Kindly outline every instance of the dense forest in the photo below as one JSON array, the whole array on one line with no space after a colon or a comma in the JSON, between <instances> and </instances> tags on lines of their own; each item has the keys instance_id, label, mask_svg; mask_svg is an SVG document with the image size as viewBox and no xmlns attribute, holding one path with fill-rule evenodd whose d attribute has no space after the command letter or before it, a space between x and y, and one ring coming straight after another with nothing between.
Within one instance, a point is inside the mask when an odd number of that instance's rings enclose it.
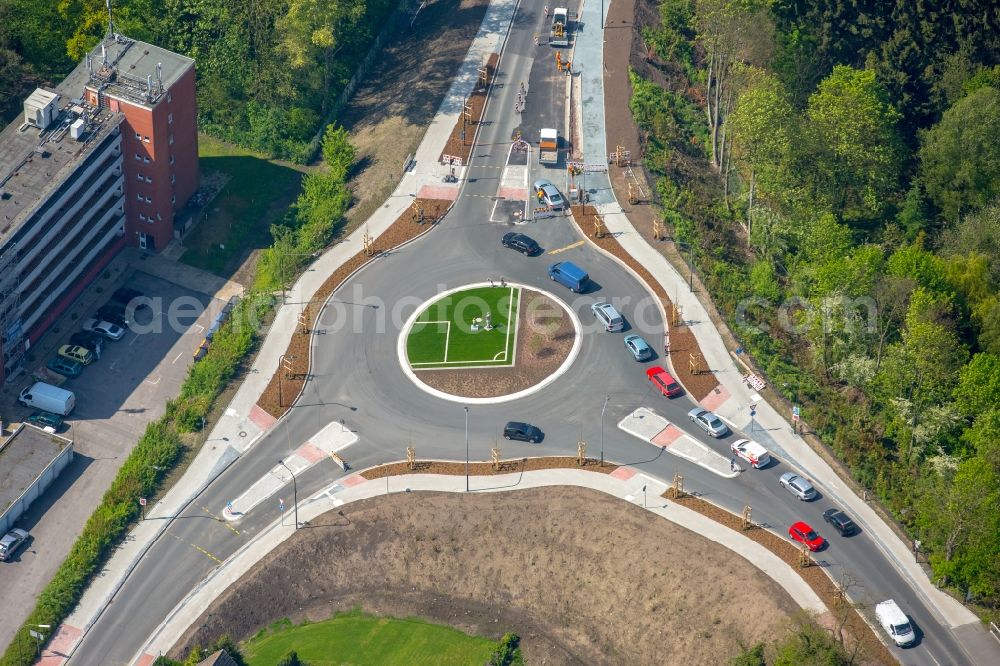
<instances>
[{"instance_id":1,"label":"dense forest","mask_svg":"<svg viewBox=\"0 0 1000 666\"><path fill-rule=\"evenodd\" d=\"M951 587L995 617L1000 600L1000 256L1000 4L990 0L891 1L861 0L662 0L657 25L644 27L645 60L635 64L631 105L645 143L645 167L655 176L660 203L676 238L698 247L696 260L708 289L738 336L780 392L803 407L804 418L849 466L859 483L875 491L927 553L937 582Z\"/></svg>"},{"instance_id":2,"label":"dense forest","mask_svg":"<svg viewBox=\"0 0 1000 666\"><path fill-rule=\"evenodd\" d=\"M370 43L399 2L392 0L117 0L113 3L116 29L123 34L187 55L197 60L199 128L218 137L283 158L304 161L311 157L309 147L321 129L331 107L367 52ZM27 0L0 0L0 112L7 121L19 112L21 102L35 85L58 83L107 30L108 21L105 0L59 0L55 2L34 2Z\"/></svg>"}]
</instances>

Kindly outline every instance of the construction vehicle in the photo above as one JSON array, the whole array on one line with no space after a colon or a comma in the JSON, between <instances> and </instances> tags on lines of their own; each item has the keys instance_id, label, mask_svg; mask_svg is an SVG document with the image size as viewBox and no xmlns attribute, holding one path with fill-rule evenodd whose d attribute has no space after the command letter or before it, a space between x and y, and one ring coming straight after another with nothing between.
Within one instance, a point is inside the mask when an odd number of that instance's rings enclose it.
<instances>
[{"instance_id":1,"label":"construction vehicle","mask_svg":"<svg viewBox=\"0 0 1000 666\"><path fill-rule=\"evenodd\" d=\"M567 8L554 8L552 16L552 25L550 34L549 45L557 47L565 47L569 45L569 32L568 13Z\"/></svg>"},{"instance_id":2,"label":"construction vehicle","mask_svg":"<svg viewBox=\"0 0 1000 666\"><path fill-rule=\"evenodd\" d=\"M559 142L558 133L556 129L548 128L543 128L540 130L539 153L539 162L542 164L549 164L554 165L558 164L559 158L558 146Z\"/></svg>"}]
</instances>

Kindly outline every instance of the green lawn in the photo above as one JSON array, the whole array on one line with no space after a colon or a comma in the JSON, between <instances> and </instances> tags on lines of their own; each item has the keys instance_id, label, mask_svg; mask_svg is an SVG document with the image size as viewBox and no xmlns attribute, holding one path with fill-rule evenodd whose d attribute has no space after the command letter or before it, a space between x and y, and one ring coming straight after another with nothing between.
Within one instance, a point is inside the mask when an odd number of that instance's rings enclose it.
<instances>
[{"instance_id":1,"label":"green lawn","mask_svg":"<svg viewBox=\"0 0 1000 666\"><path fill-rule=\"evenodd\" d=\"M420 314L412 327L407 340L407 353L410 364L416 369L441 367L486 366L508 366L513 364L517 333L516 326L520 292L519 288L483 287L455 293L436 301ZM488 331L480 324L477 331L472 329L476 319L483 318L488 311L494 329Z\"/></svg>"},{"instance_id":2,"label":"green lawn","mask_svg":"<svg viewBox=\"0 0 1000 666\"><path fill-rule=\"evenodd\" d=\"M405 620L375 617L355 611L338 615L327 621L297 626L283 625L252 639L243 646L243 653L249 666L273 666L291 650L295 650L300 658L311 666L349 665L353 666L397 664L416 665L445 665L478 666L488 662L496 643L484 638L466 635L452 628L429 624L419 620Z\"/></svg>"},{"instance_id":3,"label":"green lawn","mask_svg":"<svg viewBox=\"0 0 1000 666\"><path fill-rule=\"evenodd\" d=\"M271 244L270 227L272 223L279 221L300 190L301 171L273 162L254 152L221 142L205 135L199 135L199 160L203 176L216 172L224 172L229 180L215 199L210 202L200 222L182 241L187 249L180 259L185 263L225 277L230 277L251 249L266 247Z\"/></svg>"}]
</instances>

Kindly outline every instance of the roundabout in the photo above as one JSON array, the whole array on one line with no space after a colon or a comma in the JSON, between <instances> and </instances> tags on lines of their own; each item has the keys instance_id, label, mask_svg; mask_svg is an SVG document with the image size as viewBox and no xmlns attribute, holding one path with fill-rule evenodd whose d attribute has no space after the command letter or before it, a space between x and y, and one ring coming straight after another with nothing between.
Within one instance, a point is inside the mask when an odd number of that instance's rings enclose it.
<instances>
[{"instance_id":1,"label":"roundabout","mask_svg":"<svg viewBox=\"0 0 1000 666\"><path fill-rule=\"evenodd\" d=\"M418 388L438 398L469 404L489 404L515 400L540 391L561 375L573 364L581 346L580 321L572 310L556 295L521 284L491 281L450 289L421 304L404 325L398 339L397 352L400 365L406 375Z\"/></svg>"}]
</instances>

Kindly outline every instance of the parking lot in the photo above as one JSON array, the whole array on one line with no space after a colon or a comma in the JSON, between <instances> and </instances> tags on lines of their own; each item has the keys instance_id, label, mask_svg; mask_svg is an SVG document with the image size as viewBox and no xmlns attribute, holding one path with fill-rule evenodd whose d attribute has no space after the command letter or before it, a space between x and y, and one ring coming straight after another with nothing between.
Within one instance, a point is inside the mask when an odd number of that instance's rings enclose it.
<instances>
[{"instance_id":1,"label":"parking lot","mask_svg":"<svg viewBox=\"0 0 1000 666\"><path fill-rule=\"evenodd\" d=\"M124 286L147 295L150 307L138 310L130 327L120 341L106 341L100 357L84 368L79 377L66 380L61 386L76 393L76 407L61 434L75 441L75 459L42 497L33 504L16 525L31 532L34 540L16 561L0 566L0 580L9 612L0 617L0 644L7 644L32 607L39 592L51 578L148 423L164 414L166 400L176 397L205 330L226 302L188 287L202 284L214 293L219 279L198 280L187 274L186 287L151 274L126 267L111 273L109 279L96 281L35 348L31 370L46 365L99 305L105 304L115 289ZM17 394L34 379L23 375L4 389L2 412L6 423L21 421L35 410L16 404Z\"/></svg>"}]
</instances>

